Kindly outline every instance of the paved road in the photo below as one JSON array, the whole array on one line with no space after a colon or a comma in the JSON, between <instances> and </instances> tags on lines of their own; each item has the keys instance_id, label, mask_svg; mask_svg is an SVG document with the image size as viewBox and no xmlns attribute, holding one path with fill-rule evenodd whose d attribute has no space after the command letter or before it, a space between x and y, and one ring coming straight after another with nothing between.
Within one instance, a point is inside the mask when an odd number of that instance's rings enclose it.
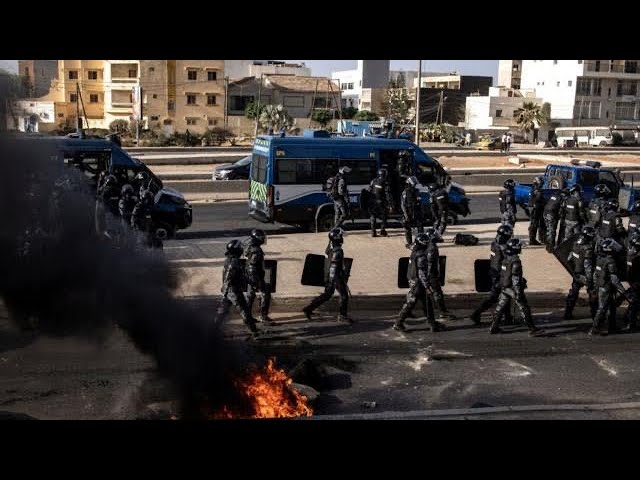
<instances>
[{"instance_id":1,"label":"paved road","mask_svg":"<svg viewBox=\"0 0 640 480\"><path fill-rule=\"evenodd\" d=\"M179 233L180 238L210 237L247 235L254 228L261 228L268 232L289 233L299 232L296 228L280 224L263 224L249 217L246 202L220 202L217 203L194 205L193 210L194 221L191 228ZM461 224L498 222L498 207L497 194L470 194L471 201L470 206L472 214L466 218L460 217ZM368 222L364 220L358 222L355 228L368 228ZM346 226L347 229L353 228L349 222ZM396 222L395 227L399 226Z\"/></svg>"}]
</instances>

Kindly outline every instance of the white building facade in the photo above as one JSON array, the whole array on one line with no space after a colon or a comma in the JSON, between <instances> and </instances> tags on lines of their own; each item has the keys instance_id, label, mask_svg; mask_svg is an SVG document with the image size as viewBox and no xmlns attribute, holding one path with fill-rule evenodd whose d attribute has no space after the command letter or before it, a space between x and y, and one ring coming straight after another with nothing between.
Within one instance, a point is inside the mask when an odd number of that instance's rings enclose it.
<instances>
[{"instance_id":1,"label":"white building facade","mask_svg":"<svg viewBox=\"0 0 640 480\"><path fill-rule=\"evenodd\" d=\"M339 86L341 91L343 108L350 107L362 110L362 89L374 89L387 88L389 82L390 72L390 60L358 60L357 68L353 70L340 71L332 73L332 78Z\"/></svg>"},{"instance_id":2,"label":"white building facade","mask_svg":"<svg viewBox=\"0 0 640 480\"><path fill-rule=\"evenodd\" d=\"M532 102L542 106L542 99L536 96L534 90L517 90L509 88L499 87L489 87L489 96L470 96L466 98L465 121L465 128L477 130L488 129L499 127L504 127L517 129L517 119L514 112L518 109L522 107L525 102Z\"/></svg>"}]
</instances>

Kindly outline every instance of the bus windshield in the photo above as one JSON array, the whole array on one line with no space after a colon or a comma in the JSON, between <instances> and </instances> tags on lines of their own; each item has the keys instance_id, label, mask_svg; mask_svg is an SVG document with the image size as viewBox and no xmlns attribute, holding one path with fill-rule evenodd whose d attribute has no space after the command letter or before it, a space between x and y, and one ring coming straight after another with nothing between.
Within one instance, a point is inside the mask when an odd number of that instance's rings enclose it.
<instances>
[{"instance_id":1,"label":"bus windshield","mask_svg":"<svg viewBox=\"0 0 640 480\"><path fill-rule=\"evenodd\" d=\"M265 183L267 176L267 167L268 159L265 155L257 153L253 153L252 165L251 170L251 179L256 182L261 183Z\"/></svg>"}]
</instances>

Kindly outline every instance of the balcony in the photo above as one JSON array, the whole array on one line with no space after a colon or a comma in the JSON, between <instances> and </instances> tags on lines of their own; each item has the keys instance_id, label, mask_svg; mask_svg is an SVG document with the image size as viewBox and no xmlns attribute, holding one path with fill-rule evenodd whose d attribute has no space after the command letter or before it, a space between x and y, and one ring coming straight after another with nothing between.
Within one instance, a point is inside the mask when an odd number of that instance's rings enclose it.
<instances>
[{"instance_id":1,"label":"balcony","mask_svg":"<svg viewBox=\"0 0 640 480\"><path fill-rule=\"evenodd\" d=\"M584 74L593 77L603 77L626 78L636 79L640 77L640 66L635 61L631 62L610 64L610 61L584 61Z\"/></svg>"}]
</instances>

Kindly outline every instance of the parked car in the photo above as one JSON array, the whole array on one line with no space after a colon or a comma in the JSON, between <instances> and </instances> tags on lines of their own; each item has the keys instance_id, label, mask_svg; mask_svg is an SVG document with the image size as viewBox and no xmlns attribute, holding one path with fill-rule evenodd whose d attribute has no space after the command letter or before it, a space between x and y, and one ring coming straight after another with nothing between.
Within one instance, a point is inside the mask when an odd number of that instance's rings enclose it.
<instances>
[{"instance_id":1,"label":"parked car","mask_svg":"<svg viewBox=\"0 0 640 480\"><path fill-rule=\"evenodd\" d=\"M501 137L490 136L492 137L487 137L481 138L476 147L479 150L491 150L500 149L502 145Z\"/></svg>"},{"instance_id":2,"label":"parked car","mask_svg":"<svg viewBox=\"0 0 640 480\"><path fill-rule=\"evenodd\" d=\"M249 175L252 157L251 155L243 158L232 164L226 164L215 167L212 177L212 181L223 180L231 180L248 179Z\"/></svg>"}]
</instances>

